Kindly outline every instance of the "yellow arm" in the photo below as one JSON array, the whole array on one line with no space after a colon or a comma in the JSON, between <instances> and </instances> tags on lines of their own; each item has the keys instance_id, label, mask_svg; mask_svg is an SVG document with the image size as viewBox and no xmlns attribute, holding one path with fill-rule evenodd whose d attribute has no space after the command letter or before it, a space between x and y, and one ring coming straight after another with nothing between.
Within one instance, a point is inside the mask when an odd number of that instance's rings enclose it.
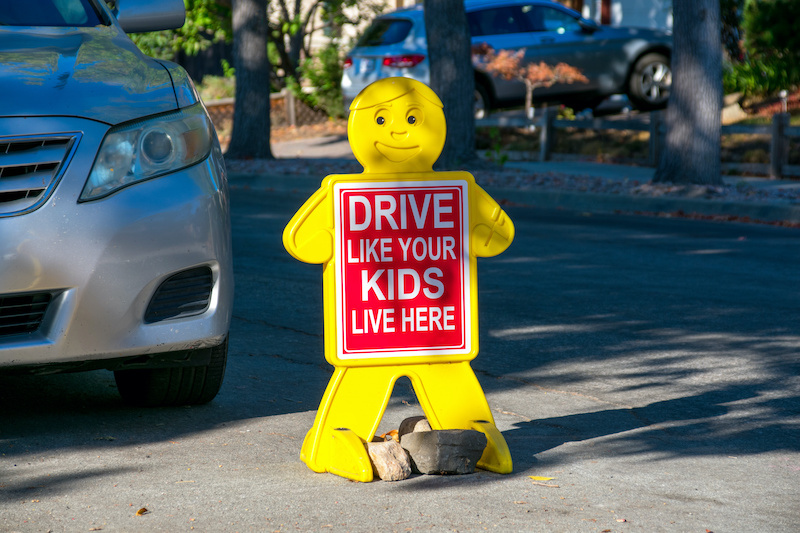
<instances>
[{"instance_id":1,"label":"yellow arm","mask_svg":"<svg viewBox=\"0 0 800 533\"><path fill-rule=\"evenodd\" d=\"M471 222L472 228L471 235L472 253L478 257L488 257L495 256L503 252L512 243L515 233L514 225L511 220L494 199L489 196L478 184L472 184L472 193Z\"/></svg>"},{"instance_id":2,"label":"yellow arm","mask_svg":"<svg viewBox=\"0 0 800 533\"><path fill-rule=\"evenodd\" d=\"M328 198L330 188L322 187L313 194L294 215L285 228L283 234L283 244L287 251L298 260L309 263L327 263L332 259L334 250L333 223L333 207Z\"/></svg>"}]
</instances>

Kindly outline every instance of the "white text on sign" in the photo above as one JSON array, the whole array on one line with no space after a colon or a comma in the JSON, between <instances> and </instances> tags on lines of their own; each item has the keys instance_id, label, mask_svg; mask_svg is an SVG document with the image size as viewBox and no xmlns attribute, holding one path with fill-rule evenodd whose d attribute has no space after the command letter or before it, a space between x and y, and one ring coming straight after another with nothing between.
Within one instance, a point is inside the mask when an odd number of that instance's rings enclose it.
<instances>
[{"instance_id":1,"label":"white text on sign","mask_svg":"<svg viewBox=\"0 0 800 533\"><path fill-rule=\"evenodd\" d=\"M400 328L402 332L455 331L455 307L451 306L443 307L428 307L406 308L400 309ZM396 310L392 308L381 308L379 309L363 309L363 316L355 310L351 311L352 315L351 319L354 334L377 333L394 333L396 329Z\"/></svg>"},{"instance_id":2,"label":"white text on sign","mask_svg":"<svg viewBox=\"0 0 800 533\"><path fill-rule=\"evenodd\" d=\"M404 230L409 228L409 214L413 220L416 229L423 229L430 209L431 199L433 197L433 225L435 229L446 228L453 228L453 221L442 220L442 215L452 214L452 206L442 205L442 201L451 201L453 197L452 193L426 193L420 207L417 202L416 196L412 194L399 194L399 203L395 196L378 194L374 196L374 205L367 196L353 195L349 197L349 206L351 215L349 230L355 232L372 228L380 231L385 229ZM355 216L357 203L363 210L362 221ZM388 228L384 228L384 222L388 224Z\"/></svg>"}]
</instances>

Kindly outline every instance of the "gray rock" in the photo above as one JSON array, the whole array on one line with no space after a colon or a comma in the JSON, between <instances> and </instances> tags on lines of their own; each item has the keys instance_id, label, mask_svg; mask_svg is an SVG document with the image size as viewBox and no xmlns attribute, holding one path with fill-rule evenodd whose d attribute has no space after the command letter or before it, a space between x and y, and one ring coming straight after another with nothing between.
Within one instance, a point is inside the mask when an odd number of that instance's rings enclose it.
<instances>
[{"instance_id":1,"label":"gray rock","mask_svg":"<svg viewBox=\"0 0 800 533\"><path fill-rule=\"evenodd\" d=\"M411 475L412 471L410 460L406 452L397 441L391 440L380 442L371 442L367 443L367 448L372 464L374 473L381 479L385 481L397 481L405 479Z\"/></svg>"},{"instance_id":2,"label":"gray rock","mask_svg":"<svg viewBox=\"0 0 800 533\"><path fill-rule=\"evenodd\" d=\"M406 418L400 425L398 432L398 437L402 438L403 435L414 432L431 431L432 429L426 417L422 416L415 416L417 417Z\"/></svg>"},{"instance_id":3,"label":"gray rock","mask_svg":"<svg viewBox=\"0 0 800 533\"><path fill-rule=\"evenodd\" d=\"M416 473L427 474L464 474L473 473L487 443L486 435L476 430L436 430L407 433L401 437L401 446L408 452L411 457L412 470Z\"/></svg>"}]
</instances>

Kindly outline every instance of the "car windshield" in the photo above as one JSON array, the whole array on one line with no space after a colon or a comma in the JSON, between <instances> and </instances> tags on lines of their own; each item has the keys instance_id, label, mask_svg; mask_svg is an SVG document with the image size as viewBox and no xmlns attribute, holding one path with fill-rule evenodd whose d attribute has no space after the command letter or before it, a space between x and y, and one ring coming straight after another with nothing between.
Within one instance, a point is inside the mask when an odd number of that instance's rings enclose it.
<instances>
[{"instance_id":1,"label":"car windshield","mask_svg":"<svg viewBox=\"0 0 800 533\"><path fill-rule=\"evenodd\" d=\"M94 6L87 0L18 0L2 2L0 9L0 26L95 26L101 24L100 18Z\"/></svg>"},{"instance_id":2,"label":"car windshield","mask_svg":"<svg viewBox=\"0 0 800 533\"><path fill-rule=\"evenodd\" d=\"M371 26L367 30L359 40L356 46L376 46L396 44L404 40L408 35L411 29L412 25L411 21L406 19L379 19Z\"/></svg>"}]
</instances>

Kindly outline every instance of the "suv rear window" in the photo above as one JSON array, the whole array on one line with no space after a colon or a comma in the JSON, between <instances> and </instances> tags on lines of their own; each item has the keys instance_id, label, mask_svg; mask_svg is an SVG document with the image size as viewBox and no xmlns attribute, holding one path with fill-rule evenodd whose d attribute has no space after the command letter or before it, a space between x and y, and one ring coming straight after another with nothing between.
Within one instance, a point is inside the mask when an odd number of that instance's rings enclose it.
<instances>
[{"instance_id":1,"label":"suv rear window","mask_svg":"<svg viewBox=\"0 0 800 533\"><path fill-rule=\"evenodd\" d=\"M94 8L88 0L16 0L3 3L3 7L0 11L0 25L41 27L54 26L58 27L81 26L95 26L101 24L100 18Z\"/></svg>"},{"instance_id":2,"label":"suv rear window","mask_svg":"<svg viewBox=\"0 0 800 533\"><path fill-rule=\"evenodd\" d=\"M376 46L396 44L404 40L408 35L412 27L412 22L407 19L379 19L372 24L358 41L357 46Z\"/></svg>"}]
</instances>

